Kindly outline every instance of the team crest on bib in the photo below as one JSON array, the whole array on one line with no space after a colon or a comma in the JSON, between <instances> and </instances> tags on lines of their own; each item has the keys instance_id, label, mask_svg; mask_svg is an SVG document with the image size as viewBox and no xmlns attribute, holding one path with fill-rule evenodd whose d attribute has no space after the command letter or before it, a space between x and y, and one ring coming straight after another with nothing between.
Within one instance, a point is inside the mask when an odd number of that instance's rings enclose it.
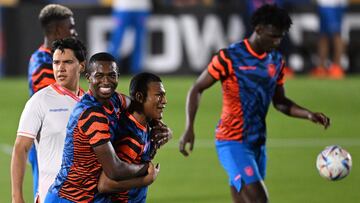
<instances>
[{"instance_id":1,"label":"team crest on bib","mask_svg":"<svg viewBox=\"0 0 360 203\"><path fill-rule=\"evenodd\" d=\"M268 73L271 78L273 78L275 76L276 72L276 68L274 64L269 64L268 67Z\"/></svg>"}]
</instances>

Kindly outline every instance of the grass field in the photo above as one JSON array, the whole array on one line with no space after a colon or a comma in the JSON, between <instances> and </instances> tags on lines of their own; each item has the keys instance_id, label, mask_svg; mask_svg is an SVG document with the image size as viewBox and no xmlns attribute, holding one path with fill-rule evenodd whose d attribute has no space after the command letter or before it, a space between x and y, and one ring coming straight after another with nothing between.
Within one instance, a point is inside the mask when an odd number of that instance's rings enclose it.
<instances>
[{"instance_id":1,"label":"grass field","mask_svg":"<svg viewBox=\"0 0 360 203\"><path fill-rule=\"evenodd\" d=\"M337 202L351 203L360 201L360 170L359 166L360 158L360 77L356 76L339 81L321 80L315 80L303 77L290 80L286 83L287 95L298 103L314 110L325 112L331 119L332 126L326 131L319 126L303 120L289 118L277 112L271 107L267 117L268 137L268 165L266 182L270 195L271 202L280 203L333 203ZM173 129L174 137L170 143L159 151L155 161L161 163L161 171L156 181L150 188L148 196L148 203L217 203L230 202L230 197L227 178L216 157L214 146L214 128L220 114L221 104L221 93L219 84L205 93L196 119L196 139L195 148L190 157L185 158L178 151L178 140L184 128L184 109L186 93L195 78L191 77L177 77L163 76L164 84L167 91L168 104L164 116L165 122ZM28 96L26 78L13 78L11 79L0 79L0 124L0 175L0 203L11 202L10 169L10 155L15 136L20 115ZM326 146L332 144L339 144L345 148L351 153L353 160L353 168L349 177L337 182L330 182L321 178L316 171L315 160L318 153ZM32 202L30 167L28 167L24 186L26 202ZM119 84L119 90L127 93L128 78L122 78ZM82 81L83 87L87 89L86 81Z\"/></svg>"}]
</instances>

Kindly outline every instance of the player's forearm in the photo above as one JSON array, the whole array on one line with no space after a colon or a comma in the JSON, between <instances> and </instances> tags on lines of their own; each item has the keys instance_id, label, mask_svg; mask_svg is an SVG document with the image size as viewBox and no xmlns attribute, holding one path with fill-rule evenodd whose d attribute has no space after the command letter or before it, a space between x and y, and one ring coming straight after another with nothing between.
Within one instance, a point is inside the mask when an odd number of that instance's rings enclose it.
<instances>
[{"instance_id":1,"label":"player's forearm","mask_svg":"<svg viewBox=\"0 0 360 203\"><path fill-rule=\"evenodd\" d=\"M139 177L127 180L118 181L112 180L109 178L103 173L102 173L99 180L98 187L98 191L101 193L109 193L120 192L128 190L132 188L138 188L150 185L153 181L148 178L147 176Z\"/></svg>"},{"instance_id":2,"label":"player's forearm","mask_svg":"<svg viewBox=\"0 0 360 203\"><path fill-rule=\"evenodd\" d=\"M26 166L26 162L28 153L29 152L24 149L15 145L13 152L11 163L11 177L12 193L12 197L13 203L18 202L23 202L23 193L22 188L25 172Z\"/></svg>"},{"instance_id":3,"label":"player's forearm","mask_svg":"<svg viewBox=\"0 0 360 203\"><path fill-rule=\"evenodd\" d=\"M110 179L118 181L124 180L136 177L144 176L147 172L148 166L148 164L142 164L138 165L134 164L130 164L123 161L117 165L117 168L110 173L106 173L106 174Z\"/></svg>"},{"instance_id":4,"label":"player's forearm","mask_svg":"<svg viewBox=\"0 0 360 203\"><path fill-rule=\"evenodd\" d=\"M309 114L311 114L312 113L308 110L298 105L291 100L287 98L286 97L283 101L276 104L275 103L275 108L281 112L289 116L299 118L307 119L309 118Z\"/></svg>"},{"instance_id":5,"label":"player's forearm","mask_svg":"<svg viewBox=\"0 0 360 203\"><path fill-rule=\"evenodd\" d=\"M201 93L196 86L193 86L190 90L187 97L186 106L186 128L189 129L193 129L193 126L196 114L201 98Z\"/></svg>"}]
</instances>

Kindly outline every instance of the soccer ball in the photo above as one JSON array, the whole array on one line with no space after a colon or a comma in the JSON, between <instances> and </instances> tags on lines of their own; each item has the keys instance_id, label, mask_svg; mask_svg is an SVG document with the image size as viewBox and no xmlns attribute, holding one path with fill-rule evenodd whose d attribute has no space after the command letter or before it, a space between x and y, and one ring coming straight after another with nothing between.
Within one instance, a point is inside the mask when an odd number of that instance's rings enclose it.
<instances>
[{"instance_id":1,"label":"soccer ball","mask_svg":"<svg viewBox=\"0 0 360 203\"><path fill-rule=\"evenodd\" d=\"M316 165L320 175L321 176L326 179L333 181L342 179L348 175L351 169L352 165L352 160L350 154L344 149L337 145L327 146L317 157Z\"/></svg>"}]
</instances>

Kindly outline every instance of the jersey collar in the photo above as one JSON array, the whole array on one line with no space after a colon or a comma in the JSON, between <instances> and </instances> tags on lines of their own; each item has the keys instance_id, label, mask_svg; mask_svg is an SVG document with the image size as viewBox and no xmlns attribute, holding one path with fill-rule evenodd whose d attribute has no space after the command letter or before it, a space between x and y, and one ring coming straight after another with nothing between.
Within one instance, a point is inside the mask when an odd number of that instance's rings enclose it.
<instances>
[{"instance_id":1,"label":"jersey collar","mask_svg":"<svg viewBox=\"0 0 360 203\"><path fill-rule=\"evenodd\" d=\"M247 49L250 53L250 54L259 59L264 59L266 57L267 53L265 51L264 53L260 55L253 50L248 40L249 39L244 39L244 42Z\"/></svg>"},{"instance_id":2,"label":"jersey collar","mask_svg":"<svg viewBox=\"0 0 360 203\"><path fill-rule=\"evenodd\" d=\"M75 100L78 101L80 101L80 97L84 94L84 91L80 88L79 87L78 95L76 95L67 89L63 87L56 83L52 84L51 83L51 87L60 94L69 96Z\"/></svg>"}]
</instances>

